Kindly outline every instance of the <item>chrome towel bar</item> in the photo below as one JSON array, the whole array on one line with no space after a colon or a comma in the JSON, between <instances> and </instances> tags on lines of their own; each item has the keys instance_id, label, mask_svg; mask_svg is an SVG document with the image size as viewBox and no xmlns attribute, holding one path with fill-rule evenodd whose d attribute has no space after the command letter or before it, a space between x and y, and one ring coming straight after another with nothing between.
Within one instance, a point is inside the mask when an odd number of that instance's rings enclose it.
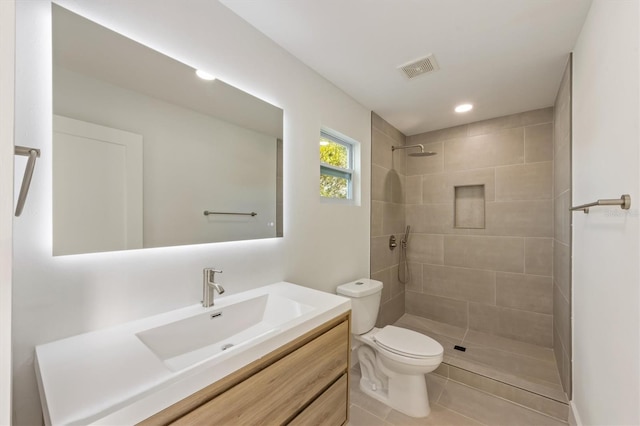
<instances>
[{"instance_id":1,"label":"chrome towel bar","mask_svg":"<svg viewBox=\"0 0 640 426\"><path fill-rule=\"evenodd\" d=\"M15 216L19 217L22 213L26 200L33 174L35 167L36 159L40 157L40 150L38 149L20 146L15 146L15 155L25 156L29 157L26 167L16 207Z\"/></svg>"},{"instance_id":2,"label":"chrome towel bar","mask_svg":"<svg viewBox=\"0 0 640 426\"><path fill-rule=\"evenodd\" d=\"M618 199L601 199L594 202L570 208L569 211L583 210L584 214L589 214L589 208L596 206L608 206L619 205L621 208L626 210L630 209L631 203L631 199L629 194L624 194Z\"/></svg>"},{"instance_id":3,"label":"chrome towel bar","mask_svg":"<svg viewBox=\"0 0 640 426\"><path fill-rule=\"evenodd\" d=\"M239 215L252 216L252 217L257 215L257 213L255 212L246 213L232 212L217 212L205 210L204 213L205 216L214 215Z\"/></svg>"}]
</instances>

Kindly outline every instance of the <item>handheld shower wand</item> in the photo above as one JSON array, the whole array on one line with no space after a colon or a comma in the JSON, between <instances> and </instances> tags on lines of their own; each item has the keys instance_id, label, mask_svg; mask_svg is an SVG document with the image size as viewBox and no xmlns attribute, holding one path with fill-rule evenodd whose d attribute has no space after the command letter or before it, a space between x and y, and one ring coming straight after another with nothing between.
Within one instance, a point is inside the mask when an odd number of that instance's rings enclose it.
<instances>
[{"instance_id":1,"label":"handheld shower wand","mask_svg":"<svg viewBox=\"0 0 640 426\"><path fill-rule=\"evenodd\" d=\"M410 232L410 225L407 225L405 233L403 237L400 242L400 256L398 268L398 279L402 284L406 284L410 279L410 275L407 260L406 252L408 245L408 240ZM402 274L400 273L402 269Z\"/></svg>"}]
</instances>

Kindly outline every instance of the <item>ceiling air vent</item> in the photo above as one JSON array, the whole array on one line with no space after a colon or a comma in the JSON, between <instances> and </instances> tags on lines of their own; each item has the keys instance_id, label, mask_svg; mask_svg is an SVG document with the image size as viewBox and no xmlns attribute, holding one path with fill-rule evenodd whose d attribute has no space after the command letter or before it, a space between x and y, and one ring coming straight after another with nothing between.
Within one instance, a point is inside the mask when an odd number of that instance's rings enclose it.
<instances>
[{"instance_id":1,"label":"ceiling air vent","mask_svg":"<svg viewBox=\"0 0 640 426\"><path fill-rule=\"evenodd\" d=\"M414 78L420 75L436 71L440 68L439 67L433 54L431 54L426 57L398 67L406 76L410 79Z\"/></svg>"}]
</instances>

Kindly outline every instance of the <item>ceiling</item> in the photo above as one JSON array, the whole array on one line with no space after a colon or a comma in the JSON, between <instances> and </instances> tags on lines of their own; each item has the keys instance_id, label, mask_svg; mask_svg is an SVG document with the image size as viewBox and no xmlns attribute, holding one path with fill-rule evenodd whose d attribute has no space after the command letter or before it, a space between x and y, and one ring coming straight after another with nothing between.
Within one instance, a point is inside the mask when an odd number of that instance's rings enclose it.
<instances>
[{"instance_id":1,"label":"ceiling","mask_svg":"<svg viewBox=\"0 0 640 426\"><path fill-rule=\"evenodd\" d=\"M553 105L568 56L574 45L590 6L590 0L261 0L219 0L249 23L366 107L374 111L408 136L428 131ZM433 53L441 69L409 80L397 68ZM474 103L474 110L465 114L453 113L454 106L464 102Z\"/></svg>"}]
</instances>

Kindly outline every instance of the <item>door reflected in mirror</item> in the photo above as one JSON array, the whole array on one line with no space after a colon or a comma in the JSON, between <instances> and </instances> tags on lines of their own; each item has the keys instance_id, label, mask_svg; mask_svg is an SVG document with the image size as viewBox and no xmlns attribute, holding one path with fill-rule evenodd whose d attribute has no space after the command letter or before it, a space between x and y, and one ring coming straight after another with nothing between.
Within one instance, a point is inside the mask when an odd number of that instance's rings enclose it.
<instances>
[{"instance_id":1,"label":"door reflected in mirror","mask_svg":"<svg viewBox=\"0 0 640 426\"><path fill-rule=\"evenodd\" d=\"M53 4L53 255L62 255L278 237L282 236L282 157L283 110L219 80L198 78L194 69L58 6Z\"/></svg>"}]
</instances>

